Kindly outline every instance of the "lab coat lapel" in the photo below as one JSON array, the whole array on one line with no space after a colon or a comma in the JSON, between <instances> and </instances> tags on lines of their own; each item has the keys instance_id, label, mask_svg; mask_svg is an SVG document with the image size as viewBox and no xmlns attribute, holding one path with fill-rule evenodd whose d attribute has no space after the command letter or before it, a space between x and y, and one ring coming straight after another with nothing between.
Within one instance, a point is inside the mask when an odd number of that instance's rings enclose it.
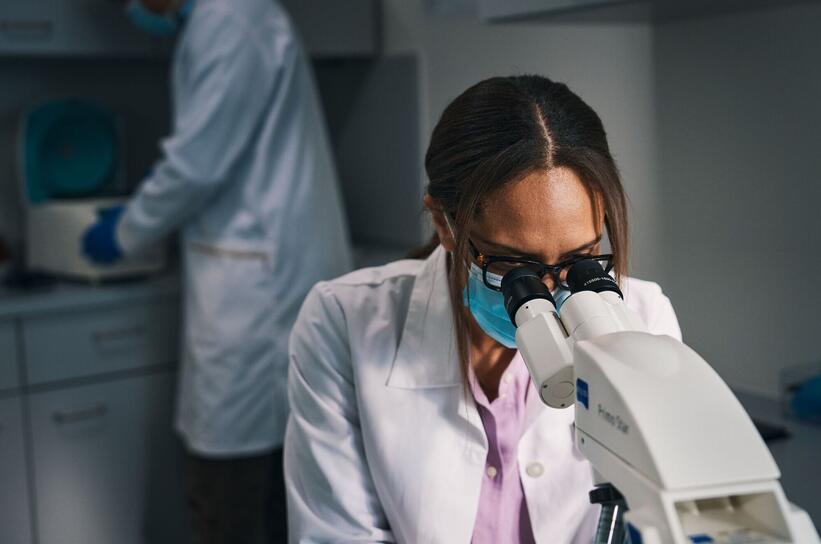
<instances>
[{"instance_id":1,"label":"lab coat lapel","mask_svg":"<svg viewBox=\"0 0 821 544\"><path fill-rule=\"evenodd\" d=\"M429 428L417 421L416 439L435 441L437 447L457 454L452 460L443 460L438 463L436 477L425 479L430 487L426 490L425 511L418 513L416 541L468 542L474 526L488 445L486 435L473 398L463 385L454 333L447 275L447 254L440 246L428 259L422 271L416 278L410 299L407 316L387 384L390 387L415 391L419 399L426 406L420 407L419 414L423 414L432 402L445 410L446 425Z\"/></svg>"},{"instance_id":2,"label":"lab coat lapel","mask_svg":"<svg viewBox=\"0 0 821 544\"><path fill-rule=\"evenodd\" d=\"M406 319L388 382L388 386L408 389L463 386L454 334L447 274L447 254L440 245L427 260L422 271L416 278L412 292Z\"/></svg>"}]
</instances>

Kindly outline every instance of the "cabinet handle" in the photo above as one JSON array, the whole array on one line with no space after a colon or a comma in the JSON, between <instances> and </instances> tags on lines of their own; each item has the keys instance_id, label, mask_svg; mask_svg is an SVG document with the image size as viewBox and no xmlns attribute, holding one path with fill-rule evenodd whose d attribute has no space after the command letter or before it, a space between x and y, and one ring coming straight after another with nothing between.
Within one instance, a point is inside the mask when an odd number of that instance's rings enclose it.
<instances>
[{"instance_id":1,"label":"cabinet handle","mask_svg":"<svg viewBox=\"0 0 821 544\"><path fill-rule=\"evenodd\" d=\"M52 418L55 423L62 424L72 423L104 416L109 411L106 405L102 403L99 403L92 406L85 408L73 410L62 410L54 412Z\"/></svg>"},{"instance_id":2,"label":"cabinet handle","mask_svg":"<svg viewBox=\"0 0 821 544\"><path fill-rule=\"evenodd\" d=\"M8 39L26 41L51 39L53 33L53 29L54 25L51 21L38 19L0 19L0 35Z\"/></svg>"},{"instance_id":3,"label":"cabinet handle","mask_svg":"<svg viewBox=\"0 0 821 544\"><path fill-rule=\"evenodd\" d=\"M108 341L115 341L133 337L142 337L145 333L145 328L140 325L118 329L112 329L92 332L93 341L98 344L101 344Z\"/></svg>"}]
</instances>

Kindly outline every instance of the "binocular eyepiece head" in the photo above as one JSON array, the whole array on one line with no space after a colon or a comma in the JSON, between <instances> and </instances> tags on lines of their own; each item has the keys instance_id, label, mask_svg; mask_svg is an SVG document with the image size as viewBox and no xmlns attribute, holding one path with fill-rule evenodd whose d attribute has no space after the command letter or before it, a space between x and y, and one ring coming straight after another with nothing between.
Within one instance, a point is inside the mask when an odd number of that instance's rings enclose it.
<instances>
[{"instance_id":1,"label":"binocular eyepiece head","mask_svg":"<svg viewBox=\"0 0 821 544\"><path fill-rule=\"evenodd\" d=\"M515 316L520 307L533 299L545 299L555 306L555 301L550 292L542 281L542 277L532 269L521 267L512 270L504 275L501 284L505 307L509 317L515 326ZM567 284L573 294L582 291L604 292L608 291L613 292L624 298L615 280L608 274L597 260L591 259L583 259L572 265L568 271Z\"/></svg>"}]
</instances>

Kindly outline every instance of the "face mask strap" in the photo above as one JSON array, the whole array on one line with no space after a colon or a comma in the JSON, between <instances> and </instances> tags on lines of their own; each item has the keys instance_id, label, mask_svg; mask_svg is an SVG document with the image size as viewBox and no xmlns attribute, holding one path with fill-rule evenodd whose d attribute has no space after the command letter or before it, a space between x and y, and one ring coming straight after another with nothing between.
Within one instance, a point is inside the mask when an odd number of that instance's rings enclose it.
<instances>
[{"instance_id":1,"label":"face mask strap","mask_svg":"<svg viewBox=\"0 0 821 544\"><path fill-rule=\"evenodd\" d=\"M449 231L451 236L455 242L456 239L455 232L449 218L449 214L447 212L443 211L443 215L445 223Z\"/></svg>"}]
</instances>

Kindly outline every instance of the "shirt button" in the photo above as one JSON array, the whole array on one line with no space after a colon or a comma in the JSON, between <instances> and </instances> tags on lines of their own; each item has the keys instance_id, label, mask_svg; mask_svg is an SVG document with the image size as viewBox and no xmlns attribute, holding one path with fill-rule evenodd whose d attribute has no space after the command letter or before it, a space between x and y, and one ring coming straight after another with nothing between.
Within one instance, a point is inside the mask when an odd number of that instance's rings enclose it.
<instances>
[{"instance_id":1,"label":"shirt button","mask_svg":"<svg viewBox=\"0 0 821 544\"><path fill-rule=\"evenodd\" d=\"M537 478L541 476L544 472L544 468L542 464L538 462L530 462L526 468L526 472L529 476L533 478Z\"/></svg>"},{"instance_id":2,"label":"shirt button","mask_svg":"<svg viewBox=\"0 0 821 544\"><path fill-rule=\"evenodd\" d=\"M505 374L503 379L505 383L511 383L513 379L512 375L508 374Z\"/></svg>"},{"instance_id":3,"label":"shirt button","mask_svg":"<svg viewBox=\"0 0 821 544\"><path fill-rule=\"evenodd\" d=\"M497 470L496 468L492 466L488 466L486 472L487 476L494 479L497 474Z\"/></svg>"}]
</instances>

